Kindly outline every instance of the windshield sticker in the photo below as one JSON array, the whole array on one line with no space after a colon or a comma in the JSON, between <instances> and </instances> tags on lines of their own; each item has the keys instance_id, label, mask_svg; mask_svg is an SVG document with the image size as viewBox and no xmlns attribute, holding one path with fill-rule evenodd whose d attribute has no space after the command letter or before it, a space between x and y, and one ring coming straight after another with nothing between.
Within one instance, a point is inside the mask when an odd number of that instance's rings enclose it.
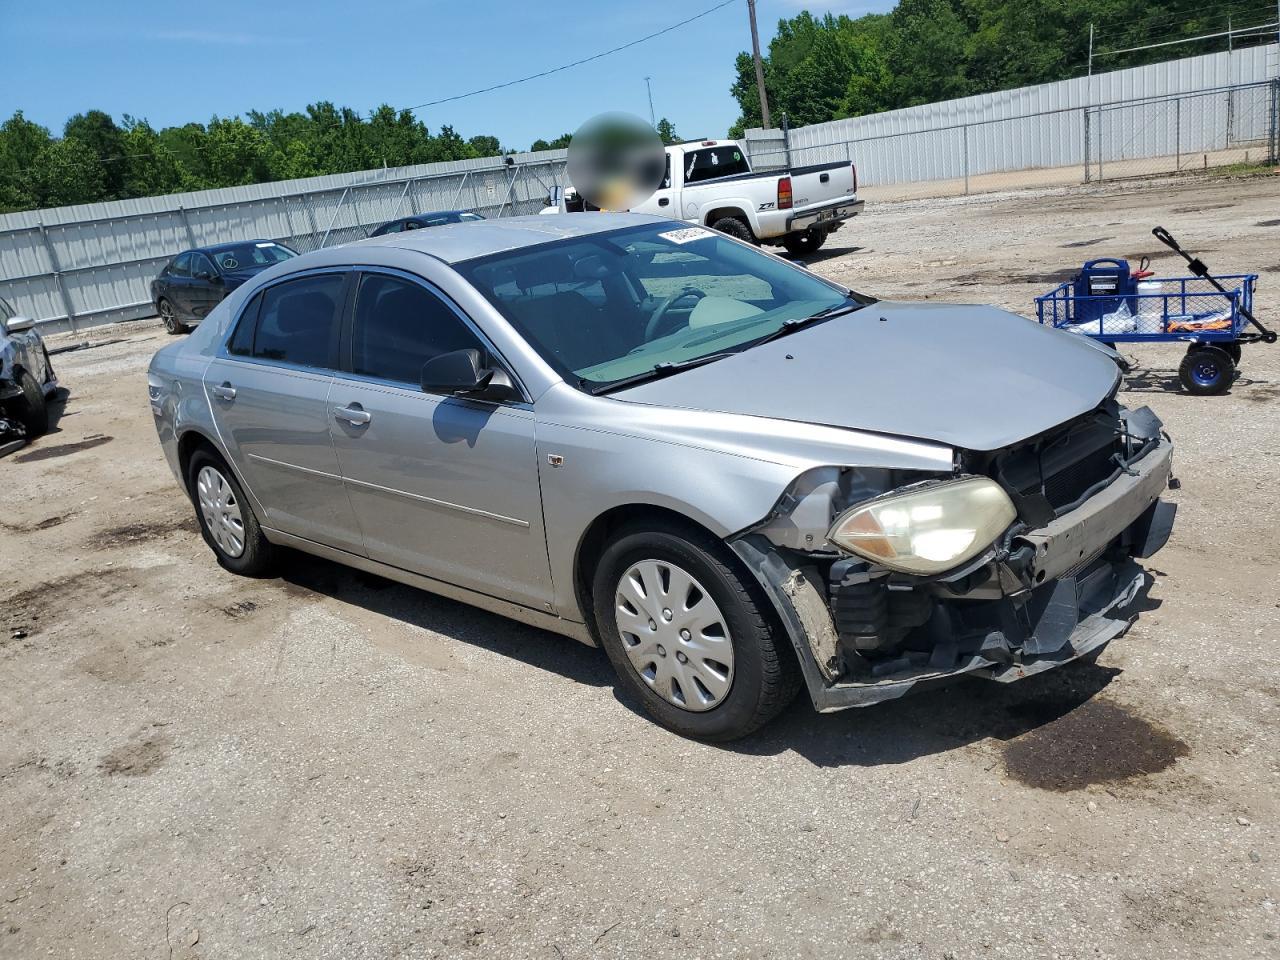
<instances>
[{"instance_id":1,"label":"windshield sticker","mask_svg":"<svg viewBox=\"0 0 1280 960\"><path fill-rule=\"evenodd\" d=\"M683 244L704 238L714 236L713 231L700 227L691 227L665 232L657 235L661 238L677 244Z\"/></svg>"}]
</instances>

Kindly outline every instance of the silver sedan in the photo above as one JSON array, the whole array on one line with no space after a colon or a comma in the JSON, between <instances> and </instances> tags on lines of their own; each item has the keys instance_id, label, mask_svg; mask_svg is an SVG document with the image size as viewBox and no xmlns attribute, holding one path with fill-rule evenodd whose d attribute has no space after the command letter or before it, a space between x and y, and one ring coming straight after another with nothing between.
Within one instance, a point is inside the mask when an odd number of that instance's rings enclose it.
<instances>
[{"instance_id":1,"label":"silver sedan","mask_svg":"<svg viewBox=\"0 0 1280 960\"><path fill-rule=\"evenodd\" d=\"M717 232L644 215L597 214L460 223L319 251L273 266L230 294L189 339L160 350L149 369L150 400L164 451L220 564L243 575L267 572L277 547L295 547L603 647L625 688L661 723L684 735L720 740L746 735L781 711L802 685L820 711L873 704L960 673L1006 682L1097 652L1130 624L1126 606L1148 579L1137 563L1168 539L1173 508L1158 499L1170 476L1171 448L1152 412L1118 406L1119 367L1107 349L993 308L877 302Z\"/></svg>"}]
</instances>

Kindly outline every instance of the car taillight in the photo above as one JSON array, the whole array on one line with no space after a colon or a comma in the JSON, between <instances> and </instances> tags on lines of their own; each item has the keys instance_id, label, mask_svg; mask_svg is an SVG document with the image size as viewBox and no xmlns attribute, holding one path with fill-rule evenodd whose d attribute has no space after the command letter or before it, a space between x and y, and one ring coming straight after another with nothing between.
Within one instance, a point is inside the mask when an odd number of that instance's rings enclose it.
<instances>
[{"instance_id":1,"label":"car taillight","mask_svg":"<svg viewBox=\"0 0 1280 960\"><path fill-rule=\"evenodd\" d=\"M856 163L851 163L852 177L852 192L857 194L858 188L858 175Z\"/></svg>"},{"instance_id":2,"label":"car taillight","mask_svg":"<svg viewBox=\"0 0 1280 960\"><path fill-rule=\"evenodd\" d=\"M777 189L777 209L782 210L791 209L793 205L793 197L791 180L789 176L784 176L779 179Z\"/></svg>"}]
</instances>

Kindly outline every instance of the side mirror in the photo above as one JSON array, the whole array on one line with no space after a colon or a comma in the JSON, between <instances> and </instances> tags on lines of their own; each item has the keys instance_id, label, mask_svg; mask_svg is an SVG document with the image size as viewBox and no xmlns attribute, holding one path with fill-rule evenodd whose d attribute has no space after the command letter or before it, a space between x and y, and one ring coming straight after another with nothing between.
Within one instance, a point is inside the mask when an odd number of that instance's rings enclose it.
<instances>
[{"instance_id":1,"label":"side mirror","mask_svg":"<svg viewBox=\"0 0 1280 960\"><path fill-rule=\"evenodd\" d=\"M31 318L23 316L14 316L7 321L3 325L9 333L14 333L31 329L35 326L35 321Z\"/></svg>"},{"instance_id":2,"label":"side mirror","mask_svg":"<svg viewBox=\"0 0 1280 960\"><path fill-rule=\"evenodd\" d=\"M195 274L196 279L197 279L209 282L216 282L220 279L218 275L207 271L201 271Z\"/></svg>"},{"instance_id":3,"label":"side mirror","mask_svg":"<svg viewBox=\"0 0 1280 960\"><path fill-rule=\"evenodd\" d=\"M479 350L473 348L450 352L433 358L424 364L421 374L421 385L424 392L452 395L473 399L498 402L516 398L518 394L505 370L485 366L485 359Z\"/></svg>"}]
</instances>

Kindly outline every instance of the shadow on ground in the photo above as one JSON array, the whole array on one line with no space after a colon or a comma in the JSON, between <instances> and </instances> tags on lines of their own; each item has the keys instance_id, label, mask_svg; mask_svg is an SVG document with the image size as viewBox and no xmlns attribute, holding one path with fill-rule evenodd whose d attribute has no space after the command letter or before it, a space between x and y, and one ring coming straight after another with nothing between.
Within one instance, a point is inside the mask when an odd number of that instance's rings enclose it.
<instances>
[{"instance_id":1,"label":"shadow on ground","mask_svg":"<svg viewBox=\"0 0 1280 960\"><path fill-rule=\"evenodd\" d=\"M923 689L900 700L834 714L816 714L804 690L780 718L748 738L719 747L731 751L760 757L794 751L818 766L873 766L904 763L921 757L943 753L990 738L1007 742L1069 715L1102 693L1120 671L1081 661L1008 685L977 679L960 679L947 685ZM572 640L332 562L290 551L286 556L283 590L293 598L322 594L382 616L432 631L590 686L612 689L616 699L636 716L636 722L650 722L641 705L615 684L612 669L603 652ZM1134 613L1160 605L1144 594L1135 602Z\"/></svg>"}]
</instances>

